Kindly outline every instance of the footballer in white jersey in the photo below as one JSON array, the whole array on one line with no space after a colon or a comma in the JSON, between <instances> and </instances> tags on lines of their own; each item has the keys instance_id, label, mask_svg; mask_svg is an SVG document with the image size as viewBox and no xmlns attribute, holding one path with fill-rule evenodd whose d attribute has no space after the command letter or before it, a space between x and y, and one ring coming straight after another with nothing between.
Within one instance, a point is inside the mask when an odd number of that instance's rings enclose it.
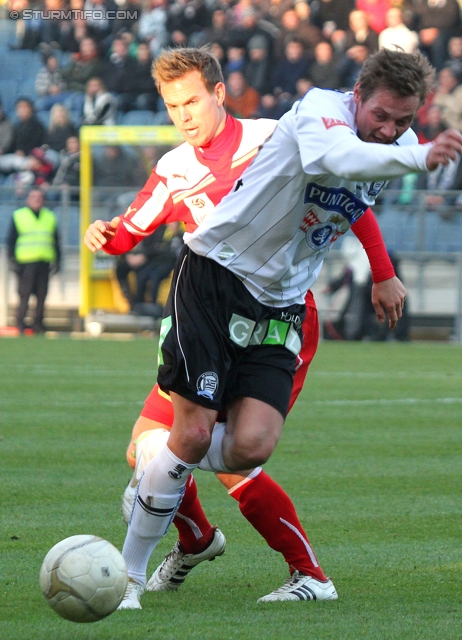
<instances>
[{"instance_id":1,"label":"footballer in white jersey","mask_svg":"<svg viewBox=\"0 0 462 640\"><path fill-rule=\"evenodd\" d=\"M280 121L273 135L265 144L236 187L217 207L214 214L192 234L186 234L185 241L195 253L211 258L237 275L256 299L268 306L281 307L302 302L307 291L317 279L323 259L337 238L348 230L374 202L388 178L411 171L424 171L428 145L418 145L415 133L409 129L393 145L365 143L358 138L355 121L356 106L353 95L328 90L312 89Z\"/></svg>"}]
</instances>

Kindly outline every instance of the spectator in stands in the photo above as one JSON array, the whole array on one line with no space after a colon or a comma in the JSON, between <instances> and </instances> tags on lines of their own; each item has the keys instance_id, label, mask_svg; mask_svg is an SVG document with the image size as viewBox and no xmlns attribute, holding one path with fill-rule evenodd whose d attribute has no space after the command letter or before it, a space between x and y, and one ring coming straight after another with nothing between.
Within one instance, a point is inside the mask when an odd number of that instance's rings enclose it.
<instances>
[{"instance_id":1,"label":"spectator in stands","mask_svg":"<svg viewBox=\"0 0 462 640\"><path fill-rule=\"evenodd\" d=\"M113 19L107 18L108 11L116 13L118 7L114 0L85 0L84 10L89 13L85 14L87 25L88 35L95 39L99 43L100 49L104 54L108 50L112 39L111 37L113 25Z\"/></svg>"},{"instance_id":2,"label":"spectator in stands","mask_svg":"<svg viewBox=\"0 0 462 640\"><path fill-rule=\"evenodd\" d=\"M167 4L166 0L149 0L148 7L143 12L138 24L138 37L148 42L152 58L155 58L166 44L169 38L166 25L167 23Z\"/></svg>"},{"instance_id":3,"label":"spectator in stands","mask_svg":"<svg viewBox=\"0 0 462 640\"><path fill-rule=\"evenodd\" d=\"M0 99L0 157L6 153L10 150L13 140L13 126L11 122L6 115L3 110L3 106Z\"/></svg>"},{"instance_id":4,"label":"spectator in stands","mask_svg":"<svg viewBox=\"0 0 462 640\"><path fill-rule=\"evenodd\" d=\"M296 94L296 83L299 78L304 77L309 77L309 59L305 52L301 41L295 39L287 42L284 48L284 56L282 60L277 63L273 77L273 90L277 96L283 96L283 99L288 100Z\"/></svg>"},{"instance_id":5,"label":"spectator in stands","mask_svg":"<svg viewBox=\"0 0 462 640\"><path fill-rule=\"evenodd\" d=\"M235 43L241 46L245 47L251 38L256 35L259 35L263 37L267 40L269 56L272 60L274 52L273 49L274 43L274 39L268 24L259 20L259 15L256 9L251 6L246 6L242 12L240 23L237 28L232 31L232 37Z\"/></svg>"},{"instance_id":6,"label":"spectator in stands","mask_svg":"<svg viewBox=\"0 0 462 640\"><path fill-rule=\"evenodd\" d=\"M448 44L448 48L449 58L444 62L444 67L449 67L456 77L459 84L462 84L462 37L460 36L450 38Z\"/></svg>"},{"instance_id":7,"label":"spectator in stands","mask_svg":"<svg viewBox=\"0 0 462 640\"><path fill-rule=\"evenodd\" d=\"M256 90L261 95L271 92L271 76L272 72L271 63L268 50L267 40L260 35L256 35L251 38L247 44L248 62L245 67L245 77L248 85Z\"/></svg>"},{"instance_id":8,"label":"spectator in stands","mask_svg":"<svg viewBox=\"0 0 462 640\"><path fill-rule=\"evenodd\" d=\"M453 195L449 194L443 194L433 193L436 191L455 191L459 192L462 188L462 164L459 156L456 161L450 161L448 165L439 167L434 171L423 175L424 180L426 181L425 188L427 192L425 196L425 202L427 207L437 211L443 219L451 219L455 212L453 208L458 198L458 193Z\"/></svg>"},{"instance_id":9,"label":"spectator in stands","mask_svg":"<svg viewBox=\"0 0 462 640\"><path fill-rule=\"evenodd\" d=\"M35 315L32 328L35 333L44 333L44 327L43 322L45 301L47 294L50 273L57 273L60 265L60 247L57 220L55 214L44 206L44 197L42 191L37 188L32 188L26 200L26 205L13 213L7 238L8 255L12 269L16 272L18 279L18 287L19 303L16 316L16 326L22 335L26 329L25 319L31 294L36 296Z\"/></svg>"},{"instance_id":10,"label":"spectator in stands","mask_svg":"<svg viewBox=\"0 0 462 640\"><path fill-rule=\"evenodd\" d=\"M141 42L138 46L136 54L136 61L134 73L134 83L135 91L130 105L130 109L141 110L146 110L157 111L157 104L159 96L155 83L153 81L151 73L152 60L149 47L147 43Z\"/></svg>"},{"instance_id":11,"label":"spectator in stands","mask_svg":"<svg viewBox=\"0 0 462 640\"><path fill-rule=\"evenodd\" d=\"M139 163L134 162L132 157L121 147L117 146L105 146L103 157L96 157L94 163L94 183L95 187L135 187L143 183L146 178L146 173Z\"/></svg>"},{"instance_id":12,"label":"spectator in stands","mask_svg":"<svg viewBox=\"0 0 462 640\"><path fill-rule=\"evenodd\" d=\"M364 45L354 45L347 50L340 58L339 67L339 71L342 82L341 88L345 90L352 90L358 79L359 74L364 63L370 54L368 48Z\"/></svg>"},{"instance_id":13,"label":"spectator in stands","mask_svg":"<svg viewBox=\"0 0 462 640\"><path fill-rule=\"evenodd\" d=\"M259 118L266 118L278 120L289 109L289 102L284 100L280 102L276 96L270 92L262 96L257 110L255 115Z\"/></svg>"},{"instance_id":14,"label":"spectator in stands","mask_svg":"<svg viewBox=\"0 0 462 640\"><path fill-rule=\"evenodd\" d=\"M13 183L15 187L15 192L18 197L23 197L26 191L32 186L46 188L49 186L54 170L54 166L47 157L43 148L34 148L24 160L22 170L17 172L13 176Z\"/></svg>"},{"instance_id":15,"label":"spectator in stands","mask_svg":"<svg viewBox=\"0 0 462 640\"><path fill-rule=\"evenodd\" d=\"M209 10L208 10L204 0L173 0L167 10L167 30L171 36L171 43L175 46L195 46L200 40L202 32L209 26L210 22Z\"/></svg>"},{"instance_id":16,"label":"spectator in stands","mask_svg":"<svg viewBox=\"0 0 462 640\"><path fill-rule=\"evenodd\" d=\"M219 62L223 70L226 63L226 57L225 50L219 42L211 42L207 45L211 53L216 57Z\"/></svg>"},{"instance_id":17,"label":"spectator in stands","mask_svg":"<svg viewBox=\"0 0 462 640\"><path fill-rule=\"evenodd\" d=\"M438 75L438 82L436 91L433 98L432 104L439 106L442 111L442 116L443 120L448 127L452 127L462 131L462 85L458 85L457 78L450 68L442 68Z\"/></svg>"},{"instance_id":18,"label":"spectator in stands","mask_svg":"<svg viewBox=\"0 0 462 640\"><path fill-rule=\"evenodd\" d=\"M244 74L240 71L233 71L228 77L226 84L226 96L225 103L227 111L236 118L248 118L254 116L259 106L260 100L260 96L257 91L247 84Z\"/></svg>"},{"instance_id":19,"label":"spectator in stands","mask_svg":"<svg viewBox=\"0 0 462 640\"><path fill-rule=\"evenodd\" d=\"M116 94L118 102L118 110L125 113L131 109L136 95L136 90L135 77L137 66L136 60L129 55L128 47L126 41L121 37L117 37L113 40L112 47L112 51L107 65L105 69L103 78L108 91Z\"/></svg>"},{"instance_id":20,"label":"spectator in stands","mask_svg":"<svg viewBox=\"0 0 462 640\"><path fill-rule=\"evenodd\" d=\"M415 31L411 31L404 23L402 10L398 7L391 7L386 14L386 27L379 35L378 43L380 49L384 48L394 50L397 46L407 53L412 53L417 50L419 43L419 39L418 35Z\"/></svg>"},{"instance_id":21,"label":"spectator in stands","mask_svg":"<svg viewBox=\"0 0 462 640\"><path fill-rule=\"evenodd\" d=\"M182 242L178 232L178 223L167 225L160 225L153 233L142 240L133 251L117 257L116 275L124 295L130 304L131 310L142 313L146 302L156 303L161 282L168 277L173 268L178 254L176 249L181 246ZM132 291L129 281L129 273L134 273L136 278L136 290ZM148 294L150 300L146 299Z\"/></svg>"},{"instance_id":22,"label":"spectator in stands","mask_svg":"<svg viewBox=\"0 0 462 640\"><path fill-rule=\"evenodd\" d=\"M443 113L441 107L433 103L428 109L426 115L426 123L422 126L417 119L414 126L418 139L419 143L424 144L435 139L438 134L443 132L447 127L443 119Z\"/></svg>"},{"instance_id":23,"label":"spectator in stands","mask_svg":"<svg viewBox=\"0 0 462 640\"><path fill-rule=\"evenodd\" d=\"M45 142L49 148L57 152L61 152L65 148L67 139L72 136L77 136L77 131L75 125L72 123L68 109L64 105L57 103L50 109L50 120L47 132L46 131Z\"/></svg>"},{"instance_id":24,"label":"spectator in stands","mask_svg":"<svg viewBox=\"0 0 462 640\"><path fill-rule=\"evenodd\" d=\"M303 0L299 0L296 4L294 9L289 9L282 14L281 21L281 28L275 42L275 57L277 61L283 59L285 45L288 41L296 39L302 42L305 50L312 59L314 55L314 48L323 38L320 28L310 23L309 19L302 20L299 14L305 10L309 15L309 5ZM300 8L305 6L305 9Z\"/></svg>"},{"instance_id":25,"label":"spectator in stands","mask_svg":"<svg viewBox=\"0 0 462 640\"><path fill-rule=\"evenodd\" d=\"M85 96L84 100L82 125L113 125L116 123L117 103L117 99L111 94L107 90L102 80L96 76L87 81Z\"/></svg>"},{"instance_id":26,"label":"spectator in stands","mask_svg":"<svg viewBox=\"0 0 462 640\"><path fill-rule=\"evenodd\" d=\"M55 45L59 43L62 19L54 12L67 10L64 0L45 0L43 10L43 16L44 18L42 22L40 36L41 43L51 44Z\"/></svg>"},{"instance_id":27,"label":"spectator in stands","mask_svg":"<svg viewBox=\"0 0 462 640\"><path fill-rule=\"evenodd\" d=\"M351 12L355 7L355 0L321 0L313 5L313 10L312 17L313 21L323 32L324 36L329 35L338 30L346 31L349 26L349 17Z\"/></svg>"},{"instance_id":28,"label":"spectator in stands","mask_svg":"<svg viewBox=\"0 0 462 640\"><path fill-rule=\"evenodd\" d=\"M338 62L335 57L332 45L328 42L321 42L316 45L314 52L315 56L313 63L309 66L308 73L308 77L314 86L321 88L338 89L342 86L342 79L339 69Z\"/></svg>"},{"instance_id":29,"label":"spectator in stands","mask_svg":"<svg viewBox=\"0 0 462 640\"><path fill-rule=\"evenodd\" d=\"M461 34L460 6L457 0L446 0L442 1L424 0L417 2L406 0L403 6L411 13L413 20L412 27L418 32L420 40L420 48L439 71L442 67L447 56L447 45L450 38Z\"/></svg>"},{"instance_id":30,"label":"spectator in stands","mask_svg":"<svg viewBox=\"0 0 462 640\"><path fill-rule=\"evenodd\" d=\"M19 15L16 26L16 35L14 44L10 47L13 49L34 50L39 46L41 39L41 31L43 22L41 17L34 12L29 19L24 20L22 16L25 9L29 10L35 7L30 5L29 0L12 0L9 4L9 11L17 11Z\"/></svg>"},{"instance_id":31,"label":"spectator in stands","mask_svg":"<svg viewBox=\"0 0 462 640\"><path fill-rule=\"evenodd\" d=\"M378 37L377 33L371 30L368 23L365 11L355 10L350 13L349 22L349 27L347 31L346 44L347 49L356 45L365 45L372 54L378 50Z\"/></svg>"},{"instance_id":32,"label":"spectator in stands","mask_svg":"<svg viewBox=\"0 0 462 640\"><path fill-rule=\"evenodd\" d=\"M116 18L112 21L112 33L115 34L126 32L133 34L138 27L138 21L140 20L142 13L142 3L138 0L118 0L116 4L118 10L116 14Z\"/></svg>"},{"instance_id":33,"label":"spectator in stands","mask_svg":"<svg viewBox=\"0 0 462 640\"><path fill-rule=\"evenodd\" d=\"M75 55L73 61L67 66L63 68L62 73L65 82L67 90L83 94L85 90L85 86L89 79L100 75L103 70L103 64L100 58L96 42L92 37L84 37L80 43L79 53Z\"/></svg>"},{"instance_id":34,"label":"spectator in stands","mask_svg":"<svg viewBox=\"0 0 462 640\"><path fill-rule=\"evenodd\" d=\"M17 120L13 127L13 141L9 151L14 154L22 156L29 155L33 148L39 147L45 142L45 129L41 122L36 118L34 104L29 98L19 97L16 103L16 114Z\"/></svg>"},{"instance_id":35,"label":"spectator in stands","mask_svg":"<svg viewBox=\"0 0 462 640\"><path fill-rule=\"evenodd\" d=\"M86 20L79 14L74 14L70 20L63 20L61 24L59 44L62 50L71 53L77 53L80 51L80 47L82 40L88 37L88 32ZM71 0L70 7L76 10L83 10L83 0ZM82 7L78 7L78 3L82 3Z\"/></svg>"},{"instance_id":36,"label":"spectator in stands","mask_svg":"<svg viewBox=\"0 0 462 640\"><path fill-rule=\"evenodd\" d=\"M231 45L226 52L226 61L223 67L223 73L226 80L231 72L238 71L244 72L247 63L246 56L246 51L245 47L236 45Z\"/></svg>"},{"instance_id":37,"label":"spectator in stands","mask_svg":"<svg viewBox=\"0 0 462 640\"><path fill-rule=\"evenodd\" d=\"M67 96L66 87L59 65L57 55L51 54L44 58L44 65L39 71L36 77L35 86L37 96L35 103L37 110L48 110L58 102L64 102Z\"/></svg>"},{"instance_id":38,"label":"spectator in stands","mask_svg":"<svg viewBox=\"0 0 462 640\"><path fill-rule=\"evenodd\" d=\"M230 27L226 12L223 8L217 8L212 12L211 19L211 26L203 30L200 37L199 45L215 42L221 45L224 50L233 43L233 33Z\"/></svg>"},{"instance_id":39,"label":"spectator in stands","mask_svg":"<svg viewBox=\"0 0 462 640\"><path fill-rule=\"evenodd\" d=\"M388 10L391 8L392 4L391 0L356 0L356 8L365 12L369 26L375 33L379 34L387 27L386 17Z\"/></svg>"},{"instance_id":40,"label":"spectator in stands","mask_svg":"<svg viewBox=\"0 0 462 640\"><path fill-rule=\"evenodd\" d=\"M50 190L48 193L48 198L59 199L59 192L68 187L78 188L80 184L80 145L78 136L72 136L67 139L65 150L60 155L60 163L56 174L51 184ZM79 201L79 194L76 192L71 194L71 200L75 201Z\"/></svg>"}]
</instances>

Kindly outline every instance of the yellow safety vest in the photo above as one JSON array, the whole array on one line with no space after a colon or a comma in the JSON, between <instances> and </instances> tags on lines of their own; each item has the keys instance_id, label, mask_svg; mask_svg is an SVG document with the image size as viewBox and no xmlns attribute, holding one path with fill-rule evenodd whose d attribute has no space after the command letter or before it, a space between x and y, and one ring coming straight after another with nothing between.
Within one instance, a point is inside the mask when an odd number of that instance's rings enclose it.
<instances>
[{"instance_id":1,"label":"yellow safety vest","mask_svg":"<svg viewBox=\"0 0 462 640\"><path fill-rule=\"evenodd\" d=\"M18 234L15 249L15 257L17 262L21 264L42 261L51 263L56 260L55 234L57 223L55 214L51 210L41 207L38 218L28 206L17 210L13 214L13 218Z\"/></svg>"}]
</instances>

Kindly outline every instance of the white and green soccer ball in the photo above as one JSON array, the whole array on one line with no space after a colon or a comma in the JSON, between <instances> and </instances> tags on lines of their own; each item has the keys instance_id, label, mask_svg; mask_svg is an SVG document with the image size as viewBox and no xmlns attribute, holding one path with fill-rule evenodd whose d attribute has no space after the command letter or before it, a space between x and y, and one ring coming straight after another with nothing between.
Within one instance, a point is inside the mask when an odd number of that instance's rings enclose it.
<instances>
[{"instance_id":1,"label":"white and green soccer ball","mask_svg":"<svg viewBox=\"0 0 462 640\"><path fill-rule=\"evenodd\" d=\"M120 552L108 541L93 535L75 535L58 542L46 555L40 571L40 586L45 598L54 611L64 618L76 622L93 622L103 619L117 609L126 591L128 580L126 564Z\"/></svg>"}]
</instances>

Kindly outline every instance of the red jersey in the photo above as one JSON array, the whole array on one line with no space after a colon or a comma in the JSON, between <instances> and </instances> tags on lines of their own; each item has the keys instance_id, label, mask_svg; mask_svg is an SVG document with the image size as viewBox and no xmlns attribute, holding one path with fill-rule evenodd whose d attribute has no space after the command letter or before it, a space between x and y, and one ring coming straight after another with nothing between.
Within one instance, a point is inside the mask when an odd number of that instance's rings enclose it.
<instances>
[{"instance_id":1,"label":"red jersey","mask_svg":"<svg viewBox=\"0 0 462 640\"><path fill-rule=\"evenodd\" d=\"M159 161L145 185L123 215L115 237L103 247L104 251L111 254L119 254L130 250L145 236L149 235L161 224L179 221L184 223L188 232L194 231L201 222L214 211L217 204L228 194L257 153L262 144L270 137L276 127L277 121L265 119L255 120L238 120L228 115L224 130L204 148L194 147L185 142L164 155Z\"/></svg>"}]
</instances>

